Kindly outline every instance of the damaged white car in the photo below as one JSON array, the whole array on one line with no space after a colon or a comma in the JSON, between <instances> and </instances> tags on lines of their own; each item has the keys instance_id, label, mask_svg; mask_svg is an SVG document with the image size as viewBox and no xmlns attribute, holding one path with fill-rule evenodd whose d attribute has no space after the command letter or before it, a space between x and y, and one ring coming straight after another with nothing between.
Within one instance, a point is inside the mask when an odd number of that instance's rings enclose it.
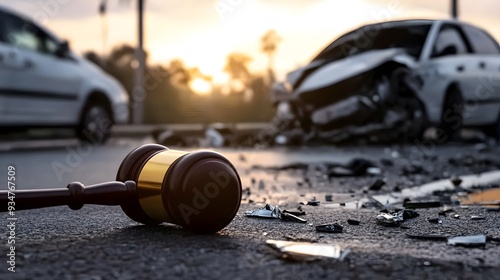
<instances>
[{"instance_id":1,"label":"damaged white car","mask_svg":"<svg viewBox=\"0 0 500 280\"><path fill-rule=\"evenodd\" d=\"M282 131L298 129L305 131L308 139L318 139L335 143L361 137L371 140L398 139L412 140L421 137L426 129L432 126L437 127L436 140L443 142L449 140L463 127L481 128L488 135L500 140L500 49L498 44L485 30L456 20L403 20L367 25L343 35L328 46L307 65L288 74L285 82L277 83L273 86L272 93L273 103L279 107L279 116L292 116L281 118Z\"/></svg>"}]
</instances>

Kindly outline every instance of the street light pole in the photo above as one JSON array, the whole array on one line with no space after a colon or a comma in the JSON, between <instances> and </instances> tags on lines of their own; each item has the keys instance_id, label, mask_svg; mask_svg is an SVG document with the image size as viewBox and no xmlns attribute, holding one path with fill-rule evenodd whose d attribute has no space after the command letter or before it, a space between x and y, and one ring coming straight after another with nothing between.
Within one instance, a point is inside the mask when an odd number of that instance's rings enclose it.
<instances>
[{"instance_id":1,"label":"street light pole","mask_svg":"<svg viewBox=\"0 0 500 280\"><path fill-rule=\"evenodd\" d=\"M138 44L136 50L136 54L137 66L135 76L135 83L134 87L132 91L132 100L133 104L132 108L133 114L133 124L142 124L143 120L144 103L145 95L146 95L143 82L144 78L145 60L143 46L143 20L144 0L138 0L137 6L138 10Z\"/></svg>"},{"instance_id":2,"label":"street light pole","mask_svg":"<svg viewBox=\"0 0 500 280\"><path fill-rule=\"evenodd\" d=\"M458 17L458 0L452 0L451 7L451 11L452 17L453 19L457 19Z\"/></svg>"}]
</instances>

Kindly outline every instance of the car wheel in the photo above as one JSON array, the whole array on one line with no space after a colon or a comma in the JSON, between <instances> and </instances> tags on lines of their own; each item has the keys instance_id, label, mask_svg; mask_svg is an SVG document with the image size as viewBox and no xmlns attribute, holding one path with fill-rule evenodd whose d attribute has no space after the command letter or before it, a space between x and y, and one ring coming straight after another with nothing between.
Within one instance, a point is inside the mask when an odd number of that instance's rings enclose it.
<instances>
[{"instance_id":1,"label":"car wheel","mask_svg":"<svg viewBox=\"0 0 500 280\"><path fill-rule=\"evenodd\" d=\"M83 111L80 122L76 130L77 135L80 140L93 144L102 144L106 142L110 136L112 124L112 120L110 112L103 105L96 103L90 103L86 105Z\"/></svg>"},{"instance_id":2,"label":"car wheel","mask_svg":"<svg viewBox=\"0 0 500 280\"><path fill-rule=\"evenodd\" d=\"M463 125L463 98L461 93L459 89L453 86L448 92L445 99L441 116L441 120L440 124L438 128L438 135L441 135L437 138L443 142L450 141L458 135Z\"/></svg>"},{"instance_id":3,"label":"car wheel","mask_svg":"<svg viewBox=\"0 0 500 280\"><path fill-rule=\"evenodd\" d=\"M405 141L412 141L422 139L427 128L427 120L425 111L424 107L420 101L415 97L407 98L404 106L407 113L408 113L409 119L407 123L405 134Z\"/></svg>"},{"instance_id":4,"label":"car wheel","mask_svg":"<svg viewBox=\"0 0 500 280\"><path fill-rule=\"evenodd\" d=\"M495 124L493 124L488 130L487 128L486 134L487 134L493 137L496 141L497 145L500 145L500 113L499 116Z\"/></svg>"}]
</instances>

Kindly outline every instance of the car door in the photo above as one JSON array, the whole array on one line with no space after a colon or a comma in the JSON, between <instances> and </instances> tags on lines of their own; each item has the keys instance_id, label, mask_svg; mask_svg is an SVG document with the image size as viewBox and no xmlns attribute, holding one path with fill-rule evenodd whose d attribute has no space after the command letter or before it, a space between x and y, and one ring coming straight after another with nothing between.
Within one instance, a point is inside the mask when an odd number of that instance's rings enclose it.
<instances>
[{"instance_id":1,"label":"car door","mask_svg":"<svg viewBox=\"0 0 500 280\"><path fill-rule=\"evenodd\" d=\"M471 45L473 51L471 56L473 60L470 66L474 72L475 78L471 84L471 95L469 101L469 105L468 118L467 122L471 125L482 125L494 123L499 118L500 104L500 49L498 43L486 32L476 27L470 25L464 24L462 28Z\"/></svg>"},{"instance_id":2,"label":"car door","mask_svg":"<svg viewBox=\"0 0 500 280\"><path fill-rule=\"evenodd\" d=\"M423 82L420 94L427 104L428 115L429 119L432 123L436 123L440 121L445 96L447 89L452 82L459 82L460 88L463 92L470 92L470 86L474 76L471 66L473 62L471 55L471 48L459 26L453 23L444 23L439 25L434 38L430 37L430 50L423 59L417 71Z\"/></svg>"},{"instance_id":3,"label":"car door","mask_svg":"<svg viewBox=\"0 0 500 280\"><path fill-rule=\"evenodd\" d=\"M79 92L82 81L76 60L65 57L60 57L56 55L59 43L53 38L28 20L9 14L4 14L4 27L7 37L7 49L6 54L8 59L6 63L8 67L7 79L3 86L6 119L16 125L62 125L71 124L75 119L74 115L78 107Z\"/></svg>"}]
</instances>

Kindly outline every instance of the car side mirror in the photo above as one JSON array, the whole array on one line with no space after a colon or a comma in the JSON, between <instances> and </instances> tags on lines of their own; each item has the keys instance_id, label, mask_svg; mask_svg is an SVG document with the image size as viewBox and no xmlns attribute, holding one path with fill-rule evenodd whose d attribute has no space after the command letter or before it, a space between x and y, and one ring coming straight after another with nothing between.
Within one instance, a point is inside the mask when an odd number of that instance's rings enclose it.
<instances>
[{"instance_id":1,"label":"car side mirror","mask_svg":"<svg viewBox=\"0 0 500 280\"><path fill-rule=\"evenodd\" d=\"M456 55L458 52L457 47L453 45L450 45L446 47L437 55L439 57L451 55Z\"/></svg>"},{"instance_id":2,"label":"car side mirror","mask_svg":"<svg viewBox=\"0 0 500 280\"><path fill-rule=\"evenodd\" d=\"M70 51L70 49L68 41L63 41L59 43L56 51L56 55L59 57L63 58L67 56Z\"/></svg>"}]
</instances>

